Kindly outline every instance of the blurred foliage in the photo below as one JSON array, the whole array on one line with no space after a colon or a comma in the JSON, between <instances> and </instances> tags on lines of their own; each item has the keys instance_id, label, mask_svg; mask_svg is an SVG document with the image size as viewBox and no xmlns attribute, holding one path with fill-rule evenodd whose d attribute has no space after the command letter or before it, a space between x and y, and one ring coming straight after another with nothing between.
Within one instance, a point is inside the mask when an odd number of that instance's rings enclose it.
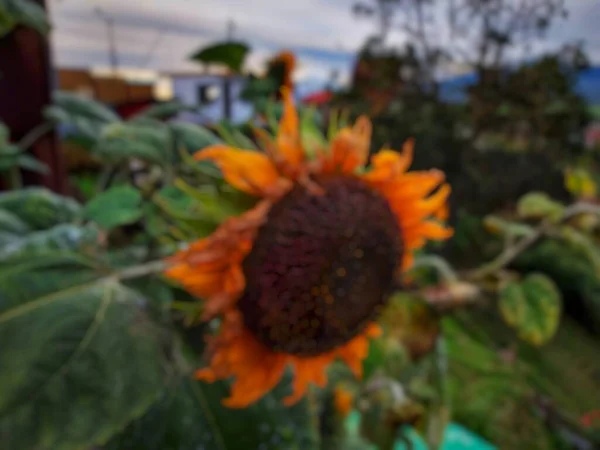
<instances>
[{"instance_id":1,"label":"blurred foliage","mask_svg":"<svg viewBox=\"0 0 600 450\"><path fill-rule=\"evenodd\" d=\"M225 42L223 43L212 44L193 53L190 57L191 60L198 62L209 64L219 64L224 66L231 70L234 73L240 73L247 54L250 48L243 42Z\"/></svg>"},{"instance_id":2,"label":"blurred foliage","mask_svg":"<svg viewBox=\"0 0 600 450\"><path fill-rule=\"evenodd\" d=\"M42 6L32 0L2 0L0 3L0 38L8 34L20 25L32 28L44 36L50 31L50 26L48 19Z\"/></svg>"},{"instance_id":3,"label":"blurred foliage","mask_svg":"<svg viewBox=\"0 0 600 450\"><path fill-rule=\"evenodd\" d=\"M238 411L220 405L229 390L229 382L207 384L193 381L192 372L205 362L205 344L220 322L197 323L203 303L160 277L164 258L187 242L209 235L225 220L251 207L256 200L227 186L215 165L194 160L193 153L217 142L261 152L252 128L259 126L276 133L281 110L280 88L290 83L294 62L281 54L271 59L264 77L250 77L242 97L254 105L256 114L249 123L219 122L208 128L171 119L189 107L174 102L152 107L125 121L104 104L59 91L44 112L48 127L56 127L63 141L73 143L91 163L84 172L72 173L78 200L57 195L41 188L20 188L20 170L45 170L26 153L29 139L13 144L6 129L0 127L0 172L13 189L0 194L0 441L7 450L152 449L294 449L353 450L410 448L417 433L431 450L441 447L449 423L460 423L502 449L600 449L600 429L582 419L598 408L600 366L596 357L600 330L600 208L597 201L598 172L594 155L582 155L581 139L587 108L572 89L573 78L587 60L577 47L567 47L517 68L505 64L509 51L540 34L563 12L561 1L527 0L515 31L505 27L515 15L499 1L453 2L456 42L478 35L483 48L471 64L476 76L462 104L445 102L434 74L443 62L455 60L457 54L428 39L427 11L438 2L380 0L355 7L355 13L378 18L382 30L361 51L350 89L336 94L335 111L299 108L303 143L310 153L323 145L325 134L364 112L373 116L373 147L399 148L408 136L416 137L415 169L437 167L445 171L453 188L451 220L457 233L449 245L426 248L380 317L383 335L371 341L362 379L356 379L344 364L333 364L325 389L312 389L304 400L288 409L280 402L290 391L291 374L255 405ZM239 74L248 51L246 44L228 42L201 49L191 58L208 64L219 63ZM404 48L392 48L385 43L397 17L411 38ZM0 8L0 23L13 27L17 16L7 16L7 1Z\"/></svg>"}]
</instances>

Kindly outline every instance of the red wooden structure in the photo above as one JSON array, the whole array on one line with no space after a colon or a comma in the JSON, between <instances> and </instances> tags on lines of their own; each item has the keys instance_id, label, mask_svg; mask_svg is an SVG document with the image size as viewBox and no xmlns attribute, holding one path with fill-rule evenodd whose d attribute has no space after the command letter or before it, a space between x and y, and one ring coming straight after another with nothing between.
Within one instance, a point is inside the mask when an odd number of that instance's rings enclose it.
<instances>
[{"instance_id":1,"label":"red wooden structure","mask_svg":"<svg viewBox=\"0 0 600 450\"><path fill-rule=\"evenodd\" d=\"M4 122L11 131L11 140L18 141L38 126L43 123L42 110L50 101L52 86L52 70L48 40L35 31L24 27L19 27L8 35L0 38L0 121ZM65 167L54 132L46 132L28 149L31 153L50 168L50 173L46 175L23 173L25 184L43 185L59 193L67 193L68 185ZM45 6L44 0L33 0L40 5Z\"/></svg>"}]
</instances>

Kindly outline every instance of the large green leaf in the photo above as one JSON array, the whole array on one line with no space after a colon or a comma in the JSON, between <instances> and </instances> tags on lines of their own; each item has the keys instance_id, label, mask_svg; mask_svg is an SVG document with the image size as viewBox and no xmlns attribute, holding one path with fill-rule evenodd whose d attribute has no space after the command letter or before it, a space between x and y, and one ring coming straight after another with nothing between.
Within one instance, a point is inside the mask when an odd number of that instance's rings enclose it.
<instances>
[{"instance_id":1,"label":"large green leaf","mask_svg":"<svg viewBox=\"0 0 600 450\"><path fill-rule=\"evenodd\" d=\"M46 229L58 224L75 221L80 216L81 207L76 201L70 198L58 195L44 188L34 187L0 193L0 209L6 210L13 214L32 228L40 230Z\"/></svg>"},{"instance_id":2,"label":"large green leaf","mask_svg":"<svg viewBox=\"0 0 600 450\"><path fill-rule=\"evenodd\" d=\"M48 166L39 160L32 156L28 154L21 154L18 158L17 162L20 168L28 170L36 173L43 174L47 174L51 171Z\"/></svg>"},{"instance_id":3,"label":"large green leaf","mask_svg":"<svg viewBox=\"0 0 600 450\"><path fill-rule=\"evenodd\" d=\"M98 240L98 229L94 226L89 225L84 227L71 224L60 224L46 230L32 232L23 236L16 236L0 248L0 262L11 260L17 257L24 258L34 258L48 253L52 251L73 251L82 249L86 246L93 247Z\"/></svg>"},{"instance_id":4,"label":"large green leaf","mask_svg":"<svg viewBox=\"0 0 600 450\"><path fill-rule=\"evenodd\" d=\"M499 307L504 320L515 329L521 338L534 345L539 346L551 339L558 327L561 311L561 293L551 279L540 273L529 274L522 282L508 282L500 292L500 298Z\"/></svg>"},{"instance_id":5,"label":"large green leaf","mask_svg":"<svg viewBox=\"0 0 600 450\"><path fill-rule=\"evenodd\" d=\"M138 158L142 160L159 164L169 162L169 150L171 147L168 132L165 126L146 123L137 123L112 123L104 128L96 150L96 154L103 159L112 163L119 163L132 158Z\"/></svg>"},{"instance_id":6,"label":"large green leaf","mask_svg":"<svg viewBox=\"0 0 600 450\"><path fill-rule=\"evenodd\" d=\"M93 148L93 144L100 138L103 128L107 125L121 120L119 116L110 109L101 103L73 93L59 91L54 94L53 100L53 104L44 109L44 116L49 120L53 122L64 126L63 130L68 138L74 140L87 149Z\"/></svg>"},{"instance_id":7,"label":"large green leaf","mask_svg":"<svg viewBox=\"0 0 600 450\"><path fill-rule=\"evenodd\" d=\"M563 226L560 230L560 237L569 245L582 252L587 258L591 267L599 277L600 275L600 249L592 236L578 230L570 226Z\"/></svg>"},{"instance_id":8,"label":"large green leaf","mask_svg":"<svg viewBox=\"0 0 600 450\"><path fill-rule=\"evenodd\" d=\"M187 379L167 393L159 404L150 409L147 415L127 428L122 435L113 440L107 449L112 450L195 450L200 448L214 450L269 449L301 450L319 449L315 413L310 406L310 401L306 399L289 408L282 405L281 400L284 393L288 393L288 380L283 382L271 393L254 405L244 409L230 409L221 405L221 400L227 396L229 388L226 383L208 384Z\"/></svg>"},{"instance_id":9,"label":"large green leaf","mask_svg":"<svg viewBox=\"0 0 600 450\"><path fill-rule=\"evenodd\" d=\"M211 63L222 64L229 68L234 72L238 73L240 72L246 56L250 48L243 42L225 42L223 43L219 43L202 48L190 56L190 59L196 61L204 63Z\"/></svg>"},{"instance_id":10,"label":"large green leaf","mask_svg":"<svg viewBox=\"0 0 600 450\"><path fill-rule=\"evenodd\" d=\"M96 273L79 264L58 258L48 265L41 259L28 261L0 270L0 439L4 450L72 450L89 448L102 444L128 423L145 412L161 393L168 375L162 332L148 320L144 311L146 299L137 292L122 285L113 277L98 278Z\"/></svg>"},{"instance_id":11,"label":"large green leaf","mask_svg":"<svg viewBox=\"0 0 600 450\"><path fill-rule=\"evenodd\" d=\"M19 234L24 234L30 231L28 225L17 216L9 211L0 208L0 231L2 231Z\"/></svg>"},{"instance_id":12,"label":"large green leaf","mask_svg":"<svg viewBox=\"0 0 600 450\"><path fill-rule=\"evenodd\" d=\"M185 149L188 153L193 153L210 145L221 143L220 139L204 127L181 122L174 122L168 125L171 129L175 139L175 144L178 149L181 148Z\"/></svg>"},{"instance_id":13,"label":"large green leaf","mask_svg":"<svg viewBox=\"0 0 600 450\"><path fill-rule=\"evenodd\" d=\"M65 119L75 117L79 117L103 123L108 123L120 121L120 117L110 109L101 103L73 93L61 91L54 92L53 101L54 106L59 109L54 109L49 111L59 112L63 114L62 118Z\"/></svg>"},{"instance_id":14,"label":"large green leaf","mask_svg":"<svg viewBox=\"0 0 600 450\"><path fill-rule=\"evenodd\" d=\"M142 204L142 197L140 191L131 186L117 186L111 188L104 192L99 194L88 202L84 208L84 216L93 221L106 230L119 226L132 223L140 219L142 215L141 202Z\"/></svg>"}]
</instances>

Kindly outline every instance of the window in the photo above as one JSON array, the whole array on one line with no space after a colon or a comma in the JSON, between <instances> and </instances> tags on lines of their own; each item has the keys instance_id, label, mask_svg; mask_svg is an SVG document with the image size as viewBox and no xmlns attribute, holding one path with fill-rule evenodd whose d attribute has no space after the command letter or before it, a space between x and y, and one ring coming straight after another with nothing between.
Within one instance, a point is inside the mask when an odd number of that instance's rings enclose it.
<instances>
[{"instance_id":1,"label":"window","mask_svg":"<svg viewBox=\"0 0 600 450\"><path fill-rule=\"evenodd\" d=\"M197 98L199 104L206 104L211 103L218 99L221 95L221 87L217 85L213 84L204 84L198 86L198 93Z\"/></svg>"}]
</instances>

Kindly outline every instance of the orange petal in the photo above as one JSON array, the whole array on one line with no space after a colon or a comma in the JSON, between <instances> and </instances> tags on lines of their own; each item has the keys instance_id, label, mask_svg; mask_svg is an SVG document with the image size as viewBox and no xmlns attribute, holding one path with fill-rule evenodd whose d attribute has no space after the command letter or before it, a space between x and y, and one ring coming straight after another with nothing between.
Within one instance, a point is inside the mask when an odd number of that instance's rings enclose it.
<instances>
[{"instance_id":1,"label":"orange petal","mask_svg":"<svg viewBox=\"0 0 600 450\"><path fill-rule=\"evenodd\" d=\"M437 240L444 240L452 237L454 233L452 229L444 227L444 226L438 223L428 221L423 223L419 228L420 232L426 239Z\"/></svg>"},{"instance_id":2,"label":"orange petal","mask_svg":"<svg viewBox=\"0 0 600 450\"><path fill-rule=\"evenodd\" d=\"M426 219L432 217L436 217L436 214L447 206L447 200L451 190L450 186L445 184L434 194L422 200L414 202L414 205L409 205L401 203L394 205L394 211L401 216L401 224L404 229L419 225Z\"/></svg>"},{"instance_id":3,"label":"orange petal","mask_svg":"<svg viewBox=\"0 0 600 450\"><path fill-rule=\"evenodd\" d=\"M405 252L402 257L401 264L401 269L402 271L406 271L412 267L414 263L414 255L412 251L405 251Z\"/></svg>"},{"instance_id":4,"label":"orange petal","mask_svg":"<svg viewBox=\"0 0 600 450\"><path fill-rule=\"evenodd\" d=\"M264 357L255 365L246 367L245 371L246 375L237 378L232 385L230 398L223 400L223 405L233 408L244 408L258 400L275 387L278 383L283 375L286 365L286 358L282 355L274 354L270 354Z\"/></svg>"},{"instance_id":5,"label":"orange petal","mask_svg":"<svg viewBox=\"0 0 600 450\"><path fill-rule=\"evenodd\" d=\"M241 150L218 144L206 148L196 153L193 157L197 160L212 160L219 168L222 172L225 179L229 184L240 190L253 195L262 196L276 185L279 178L279 174L273 164L266 155L255 151Z\"/></svg>"},{"instance_id":6,"label":"orange petal","mask_svg":"<svg viewBox=\"0 0 600 450\"><path fill-rule=\"evenodd\" d=\"M284 110L281 120L279 124L279 128L276 140L279 155L283 160L287 170L295 171L299 169L304 159L304 154L300 139L299 120L290 89L286 87L281 88L284 104Z\"/></svg>"},{"instance_id":7,"label":"orange petal","mask_svg":"<svg viewBox=\"0 0 600 450\"><path fill-rule=\"evenodd\" d=\"M336 355L329 353L320 356L303 358L295 357L291 359L294 369L294 380L292 386L293 390L292 394L282 399L285 406L290 406L296 403L305 395L308 388L311 383L321 387L325 386L327 381L326 368L333 360Z\"/></svg>"},{"instance_id":8,"label":"orange petal","mask_svg":"<svg viewBox=\"0 0 600 450\"><path fill-rule=\"evenodd\" d=\"M195 377L206 382L211 382L234 377L230 396L222 401L224 405L233 408L243 408L255 402L275 387L283 375L287 361L287 356L280 353L274 353L265 347L247 330L241 326L241 317L238 311L231 311L226 314L219 334L215 340L209 367L196 371Z\"/></svg>"},{"instance_id":9,"label":"orange petal","mask_svg":"<svg viewBox=\"0 0 600 450\"><path fill-rule=\"evenodd\" d=\"M372 182L379 182L390 181L406 172L412 163L414 148L414 139L410 138L405 142L401 154L391 149L383 149L373 156L371 170L363 176L365 180Z\"/></svg>"},{"instance_id":10,"label":"orange petal","mask_svg":"<svg viewBox=\"0 0 600 450\"><path fill-rule=\"evenodd\" d=\"M340 357L346 364L357 378L362 378L362 361L366 358L368 351L368 339L364 336L361 335L356 337L342 348L337 351Z\"/></svg>"},{"instance_id":11,"label":"orange petal","mask_svg":"<svg viewBox=\"0 0 600 450\"><path fill-rule=\"evenodd\" d=\"M339 170L343 173L352 173L358 168L364 166L368 157L371 139L372 127L370 120L365 116L360 116L353 127L340 130L331 143L331 153L324 160L323 171L328 172Z\"/></svg>"},{"instance_id":12,"label":"orange petal","mask_svg":"<svg viewBox=\"0 0 600 450\"><path fill-rule=\"evenodd\" d=\"M419 209L426 213L432 214L436 213L446 205L449 196L451 192L451 187L447 184L445 184L440 187L438 191L424 200L419 202L418 209Z\"/></svg>"}]
</instances>

